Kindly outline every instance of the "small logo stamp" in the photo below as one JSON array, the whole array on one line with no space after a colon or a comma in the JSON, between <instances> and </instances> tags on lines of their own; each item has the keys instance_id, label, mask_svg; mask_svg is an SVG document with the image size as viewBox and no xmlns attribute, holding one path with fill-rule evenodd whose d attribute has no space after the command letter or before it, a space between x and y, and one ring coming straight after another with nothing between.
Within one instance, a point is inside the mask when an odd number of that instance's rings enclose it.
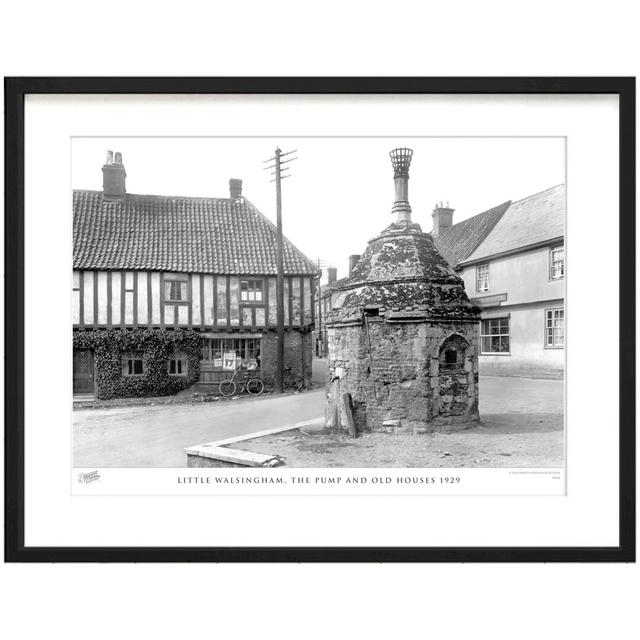
<instances>
[{"instance_id":1,"label":"small logo stamp","mask_svg":"<svg viewBox=\"0 0 640 640\"><path fill-rule=\"evenodd\" d=\"M98 481L100 478L99 472L97 471L86 472L78 474L78 482L88 484L92 482Z\"/></svg>"}]
</instances>

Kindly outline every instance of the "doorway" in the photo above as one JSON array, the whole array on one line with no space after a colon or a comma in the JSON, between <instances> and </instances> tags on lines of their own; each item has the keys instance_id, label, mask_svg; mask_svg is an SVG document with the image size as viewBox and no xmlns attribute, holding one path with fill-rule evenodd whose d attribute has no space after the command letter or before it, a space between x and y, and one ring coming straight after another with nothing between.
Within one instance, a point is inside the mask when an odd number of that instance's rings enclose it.
<instances>
[{"instance_id":1,"label":"doorway","mask_svg":"<svg viewBox=\"0 0 640 640\"><path fill-rule=\"evenodd\" d=\"M74 395L79 394L93 394L95 391L95 375L94 356L92 351L88 350L79 350L74 352L73 357L73 391Z\"/></svg>"}]
</instances>

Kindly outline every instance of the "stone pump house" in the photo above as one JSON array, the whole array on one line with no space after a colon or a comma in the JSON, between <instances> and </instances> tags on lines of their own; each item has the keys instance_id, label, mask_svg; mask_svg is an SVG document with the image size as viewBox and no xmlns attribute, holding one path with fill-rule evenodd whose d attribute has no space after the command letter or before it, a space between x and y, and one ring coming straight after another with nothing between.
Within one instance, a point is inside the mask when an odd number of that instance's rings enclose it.
<instances>
[{"instance_id":1,"label":"stone pump house","mask_svg":"<svg viewBox=\"0 0 640 640\"><path fill-rule=\"evenodd\" d=\"M470 302L461 279L438 251L429 233L423 233L419 225L411 221L411 209L408 199L408 181L412 150L401 147L390 152L395 184L394 222L368 242L366 250L334 295L334 304L326 319L329 371L326 414L328 425L334 427L338 419L344 429L349 423L345 403L349 403L356 429L421 433L449 429L478 419L478 383L479 309Z\"/></svg>"}]
</instances>

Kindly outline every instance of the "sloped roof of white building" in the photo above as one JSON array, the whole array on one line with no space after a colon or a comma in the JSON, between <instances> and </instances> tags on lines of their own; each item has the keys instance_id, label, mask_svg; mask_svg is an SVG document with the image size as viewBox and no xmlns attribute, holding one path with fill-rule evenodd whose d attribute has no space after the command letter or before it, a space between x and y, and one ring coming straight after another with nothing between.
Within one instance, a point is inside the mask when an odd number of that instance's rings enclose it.
<instances>
[{"instance_id":1,"label":"sloped roof of white building","mask_svg":"<svg viewBox=\"0 0 640 640\"><path fill-rule=\"evenodd\" d=\"M561 184L514 202L510 205L484 239L477 247L461 264L478 261L499 254L525 248L529 246L563 237L565 233L565 185Z\"/></svg>"}]
</instances>

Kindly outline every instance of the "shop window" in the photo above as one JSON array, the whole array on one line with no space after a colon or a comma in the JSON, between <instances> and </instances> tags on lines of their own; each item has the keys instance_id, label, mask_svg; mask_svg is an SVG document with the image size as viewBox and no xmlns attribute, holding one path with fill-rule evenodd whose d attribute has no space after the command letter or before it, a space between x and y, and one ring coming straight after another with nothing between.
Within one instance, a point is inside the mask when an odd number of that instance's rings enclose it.
<instances>
[{"instance_id":1,"label":"shop window","mask_svg":"<svg viewBox=\"0 0 640 640\"><path fill-rule=\"evenodd\" d=\"M260 368L260 350L261 342L260 338L204 338L202 348L202 360L211 364L213 371L224 370L234 370L239 369L256 370Z\"/></svg>"}]
</instances>

